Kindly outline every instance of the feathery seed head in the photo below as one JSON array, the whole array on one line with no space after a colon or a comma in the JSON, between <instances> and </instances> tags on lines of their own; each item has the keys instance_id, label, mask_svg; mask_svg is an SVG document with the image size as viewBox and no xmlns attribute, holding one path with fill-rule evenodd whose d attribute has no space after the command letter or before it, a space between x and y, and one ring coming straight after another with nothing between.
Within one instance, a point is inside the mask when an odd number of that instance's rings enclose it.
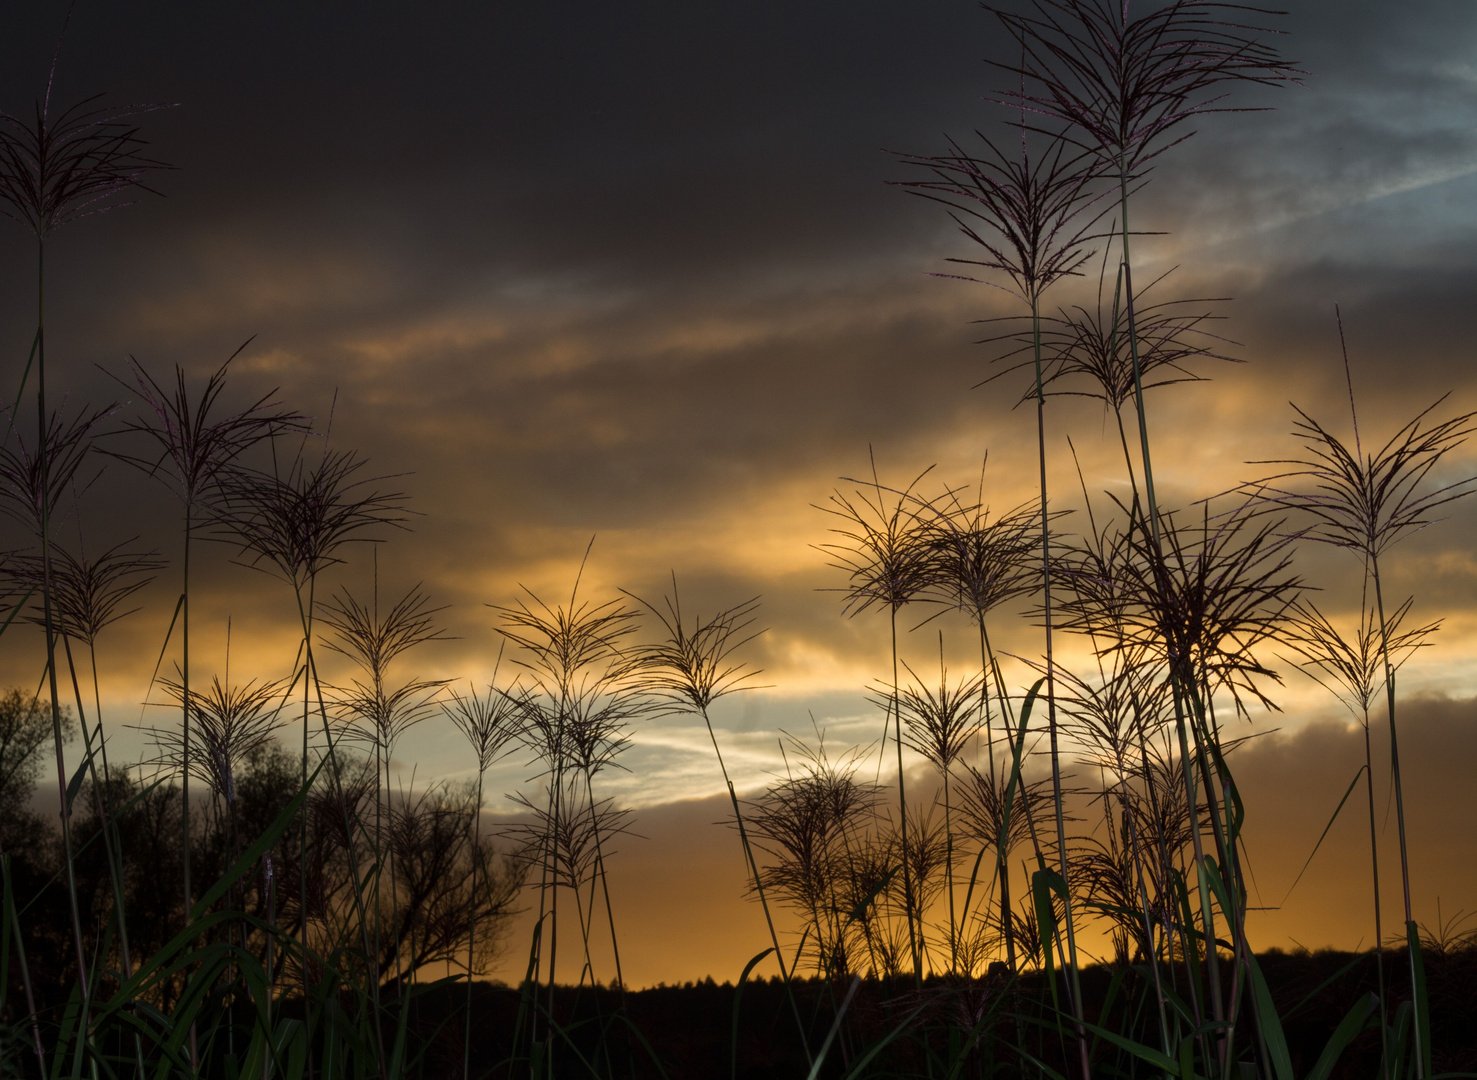
<instances>
[{"instance_id":1,"label":"feathery seed head","mask_svg":"<svg viewBox=\"0 0 1477 1080\"><path fill-rule=\"evenodd\" d=\"M1282 59L1267 39L1276 32L1247 21L1271 13L1248 5L1200 0L1177 0L1131 16L1127 0L1032 0L1028 12L1010 12L986 3L1020 52L1020 63L992 62L998 69L1021 79L1020 89L997 91L995 100L1053 124L1068 124L1082 149L1099 157L1103 168L1115 177L1141 178L1156 157L1194 133L1178 130L1188 121L1211 112L1244 111L1226 104L1225 83L1247 83L1274 86L1295 82L1302 73Z\"/></svg>"},{"instance_id":2,"label":"feathery seed head","mask_svg":"<svg viewBox=\"0 0 1477 1080\"><path fill-rule=\"evenodd\" d=\"M50 112L50 79L44 98L36 103L31 120L0 111L0 213L31 229L40 240L61 227L84 217L132 204L118 198L133 190L152 191L142 180L146 173L172 167L142 154L145 143L130 117L171 106L158 104L106 107L100 104L102 95L90 97L53 116Z\"/></svg>"},{"instance_id":3,"label":"feathery seed head","mask_svg":"<svg viewBox=\"0 0 1477 1080\"><path fill-rule=\"evenodd\" d=\"M647 686L672 700L679 708L705 713L713 701L734 691L752 688L748 680L759 673L729 657L763 631L751 631L759 601L757 597L721 611L705 622L699 615L689 623L684 619L674 574L672 595L664 597L663 609L627 592L658 619L665 637L661 642L641 647L638 652Z\"/></svg>"},{"instance_id":4,"label":"feathery seed head","mask_svg":"<svg viewBox=\"0 0 1477 1080\"><path fill-rule=\"evenodd\" d=\"M155 574L166 564L153 553L125 552L123 543L107 550L94 559L73 555L67 548L52 545L51 579L53 619L61 633L92 647L103 629L139 609L118 610L122 603L153 580ZM18 557L18 567L13 572L28 589L39 594L44 572L41 555L30 554ZM45 625L44 609L34 604L27 620L37 625Z\"/></svg>"},{"instance_id":5,"label":"feathery seed head","mask_svg":"<svg viewBox=\"0 0 1477 1080\"><path fill-rule=\"evenodd\" d=\"M186 689L181 681L163 680L164 691L190 713L192 742L197 742L200 749L189 754L187 763L192 775L206 783L214 793L234 803L234 773L239 763L274 740L276 732L288 723L282 712L288 687L286 680L250 681L243 685L225 685L217 675L207 690ZM148 729L159 752L158 761L176 771L186 764L183 729Z\"/></svg>"},{"instance_id":6,"label":"feathery seed head","mask_svg":"<svg viewBox=\"0 0 1477 1080\"><path fill-rule=\"evenodd\" d=\"M874 462L871 481L847 481L864 484L849 496L837 491L831 495L828 506L817 507L841 519L842 524L831 530L841 541L819 545L834 560L831 565L848 573L848 586L839 590L845 594L843 610L851 616L875 606L885 606L894 613L904 605L924 595L937 580L937 567L926 542L927 532L922 512L926 504L915 492L918 485L932 467L923 471L901 491L881 485Z\"/></svg>"}]
</instances>

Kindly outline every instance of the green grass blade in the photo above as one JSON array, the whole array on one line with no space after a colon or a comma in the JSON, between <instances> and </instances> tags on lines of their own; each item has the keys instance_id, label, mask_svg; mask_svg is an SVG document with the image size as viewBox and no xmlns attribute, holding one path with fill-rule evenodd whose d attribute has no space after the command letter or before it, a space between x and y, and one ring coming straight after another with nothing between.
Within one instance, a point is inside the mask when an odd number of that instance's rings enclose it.
<instances>
[{"instance_id":1,"label":"green grass blade","mask_svg":"<svg viewBox=\"0 0 1477 1080\"><path fill-rule=\"evenodd\" d=\"M1050 869L1042 868L1032 873L1031 886L1046 979L1051 991L1053 1008L1059 1009L1058 993L1054 978L1053 946L1058 936L1056 917L1051 893L1055 892L1069 903L1064 882L1059 873Z\"/></svg>"},{"instance_id":2,"label":"green grass blade","mask_svg":"<svg viewBox=\"0 0 1477 1080\"><path fill-rule=\"evenodd\" d=\"M1349 798L1353 793L1365 767L1361 765L1319 837L1308 857L1281 902L1284 906L1310 865L1346 803Z\"/></svg>"},{"instance_id":3,"label":"green grass blade","mask_svg":"<svg viewBox=\"0 0 1477 1080\"><path fill-rule=\"evenodd\" d=\"M198 919L226 894L230 887L251 870L277 841L296 817L307 797L324 763L320 762L308 779L273 823L217 882L199 899L192 909L191 921Z\"/></svg>"},{"instance_id":4,"label":"green grass blade","mask_svg":"<svg viewBox=\"0 0 1477 1080\"><path fill-rule=\"evenodd\" d=\"M860 984L860 977L853 975L849 988L837 1011L834 1021L810 1069L807 1080L817 1080L829 1050L839 1030L849 1006Z\"/></svg>"},{"instance_id":5,"label":"green grass blade","mask_svg":"<svg viewBox=\"0 0 1477 1080\"><path fill-rule=\"evenodd\" d=\"M1181 1080L1200 1080L1194 1070L1194 1058L1195 1038L1186 1038L1181 1040L1178 1052L1178 1074Z\"/></svg>"},{"instance_id":6,"label":"green grass blade","mask_svg":"<svg viewBox=\"0 0 1477 1080\"><path fill-rule=\"evenodd\" d=\"M1095 1036L1133 1055L1160 1070L1172 1075L1180 1075L1180 1063L1159 1050L1136 1041L1100 1025L1089 1022L1084 1022L1085 1029ZM1184 1040L1188 1045L1192 1040Z\"/></svg>"},{"instance_id":7,"label":"green grass blade","mask_svg":"<svg viewBox=\"0 0 1477 1080\"><path fill-rule=\"evenodd\" d=\"M1293 1068L1286 1038L1267 983L1254 954L1247 952L1247 964L1252 987L1255 1018L1267 1051L1276 1080L1294 1080Z\"/></svg>"},{"instance_id":8,"label":"green grass blade","mask_svg":"<svg viewBox=\"0 0 1477 1080\"><path fill-rule=\"evenodd\" d=\"M733 1080L738 1080L738 1058L740 1007L743 992L749 977L755 967L774 951L773 947L768 947L751 959L744 968L736 986L732 1014L731 1073Z\"/></svg>"},{"instance_id":9,"label":"green grass blade","mask_svg":"<svg viewBox=\"0 0 1477 1080\"><path fill-rule=\"evenodd\" d=\"M1108 987L1099 1016L1099 1024L1106 1028L1112 1007L1125 982L1128 975L1133 969L1125 967L1115 971ZM1089 1059L1095 1056L1100 1039L1095 1035L1089 1051Z\"/></svg>"},{"instance_id":10,"label":"green grass blade","mask_svg":"<svg viewBox=\"0 0 1477 1080\"><path fill-rule=\"evenodd\" d=\"M1352 1007L1332 1034L1313 1069L1308 1075L1307 1080L1328 1080L1342 1052L1355 1037L1364 1030L1370 1017L1378 1004L1378 998L1372 994L1367 994Z\"/></svg>"},{"instance_id":11,"label":"green grass blade","mask_svg":"<svg viewBox=\"0 0 1477 1080\"><path fill-rule=\"evenodd\" d=\"M889 884L898 871L899 867L894 867L887 870L880 880L861 901L857 903L847 917L847 925L862 918L881 893Z\"/></svg>"},{"instance_id":12,"label":"green grass blade","mask_svg":"<svg viewBox=\"0 0 1477 1080\"><path fill-rule=\"evenodd\" d=\"M888 1046L911 1028L913 1022L927 1005L920 1005L910 1013L882 1039L872 1046L844 1075L843 1080L853 1080L864 1075L864 1071Z\"/></svg>"},{"instance_id":13,"label":"green grass blade","mask_svg":"<svg viewBox=\"0 0 1477 1080\"><path fill-rule=\"evenodd\" d=\"M639 1028L623 1013L619 1018L627 1027L630 1033L634 1035L639 1043L646 1052L652 1065L663 1080L668 1080L668 1075L654 1049Z\"/></svg>"},{"instance_id":14,"label":"green grass blade","mask_svg":"<svg viewBox=\"0 0 1477 1080\"><path fill-rule=\"evenodd\" d=\"M34 585L11 610L3 624L0 624L0 636L7 630L35 592Z\"/></svg>"},{"instance_id":15,"label":"green grass blade","mask_svg":"<svg viewBox=\"0 0 1477 1080\"><path fill-rule=\"evenodd\" d=\"M1432 1057L1428 993L1418 927L1415 921L1407 922L1407 941L1410 952L1410 963L1412 974L1413 1027L1417 1039L1420 1058L1420 1076L1430 1078L1432 1071Z\"/></svg>"},{"instance_id":16,"label":"green grass blade","mask_svg":"<svg viewBox=\"0 0 1477 1080\"><path fill-rule=\"evenodd\" d=\"M1368 954L1359 954L1321 982L1307 994L1292 1008L1282 1015L1284 1020L1288 1019L1316 1000L1319 994L1325 989L1339 980L1355 967L1367 959Z\"/></svg>"}]
</instances>

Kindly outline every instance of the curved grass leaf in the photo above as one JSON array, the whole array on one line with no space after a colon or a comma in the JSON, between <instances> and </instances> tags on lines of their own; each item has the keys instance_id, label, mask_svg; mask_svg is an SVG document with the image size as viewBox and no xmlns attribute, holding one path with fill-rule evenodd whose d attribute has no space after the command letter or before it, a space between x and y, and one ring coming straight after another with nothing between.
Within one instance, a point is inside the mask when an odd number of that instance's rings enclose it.
<instances>
[{"instance_id":1,"label":"curved grass leaf","mask_svg":"<svg viewBox=\"0 0 1477 1080\"><path fill-rule=\"evenodd\" d=\"M1332 1034L1313 1069L1308 1075L1307 1080L1327 1080L1345 1048L1363 1030L1378 1004L1378 996L1368 993L1352 1007Z\"/></svg>"},{"instance_id":2,"label":"curved grass leaf","mask_svg":"<svg viewBox=\"0 0 1477 1080\"><path fill-rule=\"evenodd\" d=\"M750 975L755 967L774 951L773 947L768 947L749 960L742 972L735 989L732 1017L732 1035L731 1074L734 1080L738 1078L738 1050L740 1007L743 991Z\"/></svg>"}]
</instances>

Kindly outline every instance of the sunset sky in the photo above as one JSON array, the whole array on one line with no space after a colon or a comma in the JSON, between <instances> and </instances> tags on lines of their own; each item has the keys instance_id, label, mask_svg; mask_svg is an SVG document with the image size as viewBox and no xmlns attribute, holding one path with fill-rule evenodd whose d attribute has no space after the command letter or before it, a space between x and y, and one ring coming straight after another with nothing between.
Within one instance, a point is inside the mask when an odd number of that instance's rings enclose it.
<instances>
[{"instance_id":1,"label":"sunset sky","mask_svg":"<svg viewBox=\"0 0 1477 1080\"><path fill-rule=\"evenodd\" d=\"M986 500L1005 509L1032 497L1036 465L1034 414L1013 407L1018 378L978 386L992 371L974 321L1017 310L1003 293L967 282L931 277L971 254L941 208L887 182L912 178L891 152L937 154L948 136L1000 130L987 63L1003 46L992 18L972 2L109 5L82 2L74 12L57 68L54 105L100 93L107 103L178 103L137 118L152 155L176 167L148 181L165 196L67 227L48 247L49 391L71 403L128 400L101 369L122 374L127 358L203 378L249 337L231 382L241 403L277 387L284 401L369 458L419 515L378 550L383 596L423 582L455 639L426 646L403 663L428 678L486 681L498 650L495 612L525 587L552 603L566 598L593 536L582 594L602 602L623 589L656 600L676 573L686 604L707 611L759 595L764 634L747 649L765 687L723 702L719 735L742 794L755 794L782 769L779 734L825 731L828 748L878 738L883 718L866 689L888 675L886 619L875 612L847 618L835 591L844 578L821 549L834 522L817 506L870 470L903 485L932 464L925 488L976 484L987 452ZM1306 0L1276 23L1304 86L1238 91L1231 105L1273 109L1205 117L1196 135L1165 155L1137 203L1137 280L1171 271L1160 297L1235 297L1216 307L1242 364L1206 363L1212 381L1158 390L1149 401L1160 500L1181 508L1265 470L1248 462L1288 456L1294 402L1342 433L1348 428L1334 304L1341 305L1365 442L1387 435L1443 394L1445 415L1477 409L1477 12L1469 3ZM606 791L637 810L612 872L628 980L732 979L767 940L758 909L742 900L743 868L724 816L721 777L702 727L668 717L641 729ZM1395 548L1388 560L1389 590L1414 597L1413 619L1445 620L1401 677L1417 918L1477 907L1477 827L1466 795L1477 767L1477 500ZM1270 732L1238 753L1260 906L1277 908L1362 760L1362 739L1339 705L1271 651L1282 714L1254 711L1246 731ZM290 590L231 561L231 550L209 546L201 558L193 668L198 678L223 669L228 617L232 671L278 678L289 671L297 634ZM1346 809L1314 866L1280 910L1260 912L1252 935L1261 946L1368 944L1366 823ZM102 639L103 689L117 755L140 757L148 743L127 725L167 722L142 704L178 588L176 569L145 593L144 608ZM57 530L94 550L135 536L173 559L180 528L167 491L115 465ZM1096 509L1124 487L1116 430L1094 402L1059 398L1048 405L1051 486L1082 521L1070 436ZM14 11L0 47L0 108L26 116L40 94L66 7L45 3ZM35 324L34 242L19 226L0 230L0 356L17 382ZM404 742L406 786L467 777L466 753L449 724L428 721ZM1325 548L1302 551L1296 567L1341 616L1357 604L1358 565ZM902 641L903 655L922 672L946 649L965 659L972 641L963 620L935 620ZM39 642L6 635L0 674L30 685L39 671ZM1035 657L1040 631L1023 619L1001 619L999 648ZM368 588L372 566L366 545L331 574L330 587ZM519 757L498 768L492 811L530 775ZM1434 483L1477 472L1477 445L1453 455ZM1050 304L1085 298L1087 285L1064 285ZM1081 663L1081 645L1065 644L1065 663Z\"/></svg>"}]
</instances>

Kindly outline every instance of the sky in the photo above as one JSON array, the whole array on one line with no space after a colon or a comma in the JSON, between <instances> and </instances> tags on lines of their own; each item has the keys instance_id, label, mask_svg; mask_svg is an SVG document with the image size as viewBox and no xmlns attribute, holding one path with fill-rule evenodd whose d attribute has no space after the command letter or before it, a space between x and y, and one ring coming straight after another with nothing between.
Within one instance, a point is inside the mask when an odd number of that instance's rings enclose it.
<instances>
[{"instance_id":1,"label":"sky","mask_svg":"<svg viewBox=\"0 0 1477 1080\"><path fill-rule=\"evenodd\" d=\"M135 205L67 226L47 246L48 384L71 403L129 403L126 363L203 378L249 339L231 371L233 401L275 392L410 497L410 526L352 551L326 584L397 595L420 582L450 635L402 662L425 678L486 681L499 651L497 607L532 593L552 603L567 597L588 549L581 596L660 598L675 573L686 605L706 612L759 595L763 634L746 649L764 687L725 701L715 717L740 793L753 795L782 771L781 732L840 746L874 742L883 723L866 690L889 674L885 618L843 615L827 501L875 466L885 483L976 487L987 454L986 500L1005 509L1032 496L1035 422L1010 377L995 381L980 321L1015 311L999 290L938 276L971 251L942 210L893 184L914 175L898 155L938 153L973 130L997 131L999 31L973 2L674 3L149 5L111 8L84 0L74 8L56 68L54 102L170 103L137 119L161 170ZM1469 331L1477 262L1477 142L1468 119L1477 81L1477 12L1464 3L1302 2L1276 24L1303 85L1235 91L1240 112L1204 117L1135 200L1139 281L1166 274L1160 297L1215 297L1233 363L1206 364L1207 382L1156 391L1149 404L1160 499L1179 508L1230 487L1292 451L1293 402L1343 432L1347 406L1334 305L1340 305L1364 437L1390 432L1447 392L1442 415L1477 408ZM611 872L630 982L734 977L765 939L721 805L722 782L704 729L672 716L641 728L607 790L638 814ZM1477 760L1477 562L1471 544L1477 508L1459 505L1390 555L1389 589L1443 629L1401 674L1409 748L1417 918L1477 905L1477 834L1459 793ZM1339 817L1309 879L1281 901L1359 764L1363 740L1333 699L1277 658L1280 713L1253 711L1239 771L1265 904L1254 931L1264 945L1351 946L1367 936L1358 819ZM232 672L286 675L298 633L288 588L208 544L195 565L195 672L223 671L229 618ZM142 610L104 637L98 658L117 754L149 752L135 725L164 722L144 700L179 585L173 576L140 594ZM61 526L94 550L130 538L178 559L178 510L165 490L115 464ZM1115 430L1094 402L1054 399L1047 447L1052 490L1090 492L1098 509L1123 488ZM49 2L18 12L0 48L0 108L25 117L43 88L66 8ZM0 354L16 382L35 326L34 246L21 228L0 232ZM470 776L455 730L430 721L407 736L396 765L410 786ZM1295 567L1329 611L1348 613L1358 568L1339 552L1304 550ZM967 626L944 618L903 634L902 655L920 670L969 646ZM0 670L10 682L35 680L38 642L6 635ZM1019 617L996 628L1002 651L1034 658L1040 631ZM516 758L494 775L494 813L530 773ZM1466 447L1442 466L1447 480L1475 471ZM1090 283L1068 283L1054 304L1085 300Z\"/></svg>"}]
</instances>

